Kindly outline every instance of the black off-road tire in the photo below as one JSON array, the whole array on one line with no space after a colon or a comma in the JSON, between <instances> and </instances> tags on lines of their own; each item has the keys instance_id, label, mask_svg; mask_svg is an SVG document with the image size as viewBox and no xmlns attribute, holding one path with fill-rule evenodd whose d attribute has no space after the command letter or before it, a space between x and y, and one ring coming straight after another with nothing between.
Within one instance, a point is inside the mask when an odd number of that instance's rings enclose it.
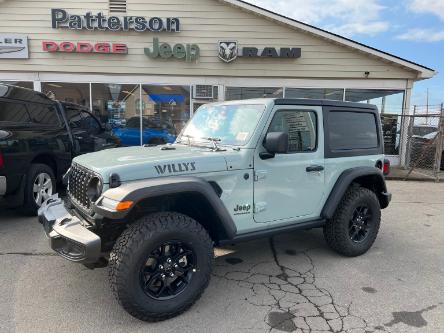
<instances>
[{"instance_id":1,"label":"black off-road tire","mask_svg":"<svg viewBox=\"0 0 444 333\"><path fill-rule=\"evenodd\" d=\"M327 243L333 250L342 255L349 257L354 257L359 256L367 252L372 246L375 241L379 231L381 218L381 210L379 200L374 192L366 188L361 187L357 185L352 185L346 192L333 217L324 227L324 236ZM369 220L371 227L366 238L361 242L357 243L352 241L349 233L350 221L352 220L354 211L361 205L367 205L371 213Z\"/></svg>"},{"instance_id":2,"label":"black off-road tire","mask_svg":"<svg viewBox=\"0 0 444 333\"><path fill-rule=\"evenodd\" d=\"M33 194L33 189L34 183L39 174L46 174L50 176L52 183L52 194L56 194L56 181L55 177L54 172L51 167L45 164L31 164L26 177L26 183L24 187L24 199L23 212L27 215L32 216L36 216L37 212L40 207L36 203Z\"/></svg>"},{"instance_id":3,"label":"black off-road tire","mask_svg":"<svg viewBox=\"0 0 444 333\"><path fill-rule=\"evenodd\" d=\"M109 279L112 291L118 301L127 312L138 319L149 322L162 321L179 315L187 310L199 299L209 283L213 264L214 256L213 242L205 229L197 222L191 218L182 214L170 212L152 214L141 218L124 231L117 241L110 255L109 268ZM189 284L183 292L171 299L160 300L149 297L143 290L139 280L140 268L151 252L165 241L177 240L186 244L196 255L197 268Z\"/></svg>"}]
</instances>

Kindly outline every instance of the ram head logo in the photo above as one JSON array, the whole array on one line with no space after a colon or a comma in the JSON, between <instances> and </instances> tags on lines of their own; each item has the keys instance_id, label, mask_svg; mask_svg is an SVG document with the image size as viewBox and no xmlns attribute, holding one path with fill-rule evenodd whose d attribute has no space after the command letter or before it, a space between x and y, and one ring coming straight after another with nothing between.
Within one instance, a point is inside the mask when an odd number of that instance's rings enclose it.
<instances>
[{"instance_id":1,"label":"ram head logo","mask_svg":"<svg viewBox=\"0 0 444 333\"><path fill-rule=\"evenodd\" d=\"M219 58L224 61L224 62L229 63L235 60L238 56L238 45L236 41L223 41L219 42Z\"/></svg>"}]
</instances>

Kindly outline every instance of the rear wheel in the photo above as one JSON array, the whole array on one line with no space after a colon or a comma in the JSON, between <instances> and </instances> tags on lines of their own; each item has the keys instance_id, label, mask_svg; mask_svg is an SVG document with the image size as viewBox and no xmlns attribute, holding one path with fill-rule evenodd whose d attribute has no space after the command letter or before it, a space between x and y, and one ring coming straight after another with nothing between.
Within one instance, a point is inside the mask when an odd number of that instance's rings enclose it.
<instances>
[{"instance_id":1,"label":"rear wheel","mask_svg":"<svg viewBox=\"0 0 444 333\"><path fill-rule=\"evenodd\" d=\"M49 199L56 191L56 183L54 173L52 169L48 166L44 164L32 164L28 172L26 180L25 191L25 198L24 209L27 214L32 215L36 215L37 211L47 199Z\"/></svg>"},{"instance_id":2,"label":"rear wheel","mask_svg":"<svg viewBox=\"0 0 444 333\"><path fill-rule=\"evenodd\" d=\"M161 321L178 315L185 311L197 301L209 283L212 268L213 256L213 244L207 232L199 223L185 215L174 213L157 213L142 218L129 227L120 237L117 241L110 256L109 277L112 290L117 299L127 312L136 318L146 321Z\"/></svg>"},{"instance_id":3,"label":"rear wheel","mask_svg":"<svg viewBox=\"0 0 444 333\"><path fill-rule=\"evenodd\" d=\"M375 193L368 189L357 186L351 186L344 196L333 218L329 220L324 228L324 236L329 246L334 250L340 254L351 257L362 255L370 249L376 239L380 225L381 213L379 201Z\"/></svg>"}]
</instances>

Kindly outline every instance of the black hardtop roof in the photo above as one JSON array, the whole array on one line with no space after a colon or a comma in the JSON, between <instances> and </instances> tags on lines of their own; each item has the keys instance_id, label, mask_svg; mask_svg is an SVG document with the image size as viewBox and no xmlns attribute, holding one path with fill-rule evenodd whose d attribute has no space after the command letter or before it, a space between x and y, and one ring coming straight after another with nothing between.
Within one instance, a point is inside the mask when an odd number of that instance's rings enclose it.
<instances>
[{"instance_id":1,"label":"black hardtop roof","mask_svg":"<svg viewBox=\"0 0 444 333\"><path fill-rule=\"evenodd\" d=\"M53 104L56 102L48 98L44 93L37 92L31 89L20 87L2 83L0 83L0 98L10 99L30 103L49 104Z\"/></svg>"},{"instance_id":2,"label":"black hardtop roof","mask_svg":"<svg viewBox=\"0 0 444 333\"><path fill-rule=\"evenodd\" d=\"M275 105L297 105L320 106L325 106L345 108L361 109L372 110L377 110L376 106L372 104L363 103L349 102L330 100L310 99L282 99L275 99Z\"/></svg>"}]
</instances>

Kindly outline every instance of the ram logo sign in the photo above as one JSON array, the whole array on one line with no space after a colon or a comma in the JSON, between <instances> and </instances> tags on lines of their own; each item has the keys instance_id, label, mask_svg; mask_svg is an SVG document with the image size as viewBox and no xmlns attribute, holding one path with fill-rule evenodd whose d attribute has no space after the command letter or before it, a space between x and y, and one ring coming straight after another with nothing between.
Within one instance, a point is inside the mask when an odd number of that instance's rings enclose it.
<instances>
[{"instance_id":1,"label":"ram logo sign","mask_svg":"<svg viewBox=\"0 0 444 333\"><path fill-rule=\"evenodd\" d=\"M24 35L8 34L0 34L0 59L28 59L29 57L28 41L28 37Z\"/></svg>"},{"instance_id":2,"label":"ram logo sign","mask_svg":"<svg viewBox=\"0 0 444 333\"><path fill-rule=\"evenodd\" d=\"M219 44L219 58L223 61L227 63L229 63L235 60L238 56L238 45L236 41L220 41Z\"/></svg>"}]
</instances>

